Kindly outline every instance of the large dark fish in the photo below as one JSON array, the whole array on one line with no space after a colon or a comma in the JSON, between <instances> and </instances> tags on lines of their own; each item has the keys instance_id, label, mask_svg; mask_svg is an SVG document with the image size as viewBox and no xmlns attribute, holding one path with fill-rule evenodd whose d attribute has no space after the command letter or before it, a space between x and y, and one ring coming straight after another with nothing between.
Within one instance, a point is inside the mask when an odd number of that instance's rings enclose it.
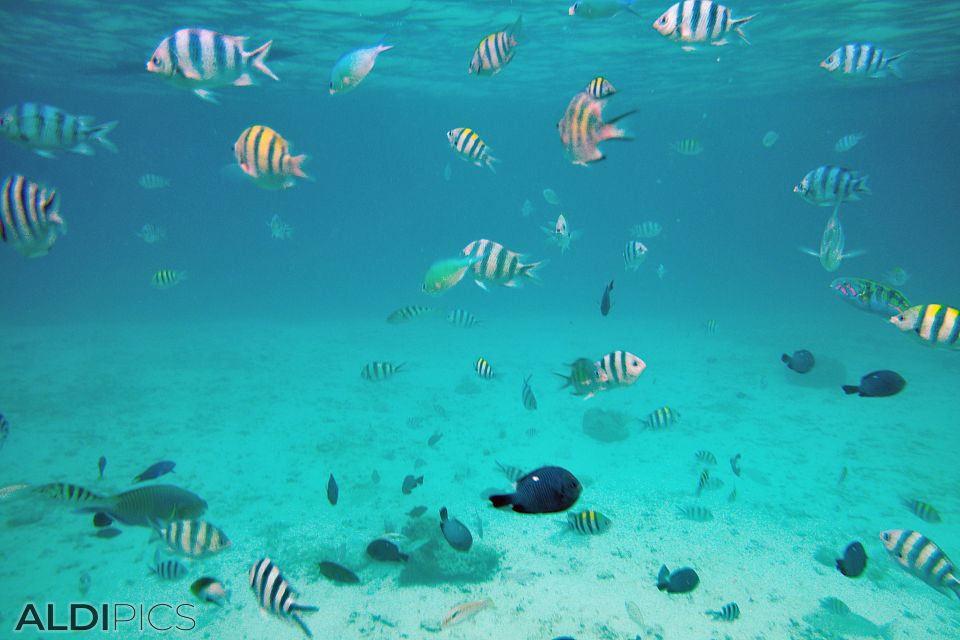
<instances>
[{"instance_id":1,"label":"large dark fish","mask_svg":"<svg viewBox=\"0 0 960 640\"><path fill-rule=\"evenodd\" d=\"M333 475L334 474L330 474L328 481L327 488L327 496L329 501L331 505L336 505L338 501L339 493L339 487Z\"/></svg>"},{"instance_id":2,"label":"large dark fish","mask_svg":"<svg viewBox=\"0 0 960 640\"><path fill-rule=\"evenodd\" d=\"M810 351L802 349L794 352L792 356L784 353L780 359L786 364L788 368L798 373L803 374L808 372L815 366L815 359Z\"/></svg>"},{"instance_id":3,"label":"large dark fish","mask_svg":"<svg viewBox=\"0 0 960 640\"><path fill-rule=\"evenodd\" d=\"M657 581L657 586L660 591L666 591L669 593L687 593L694 590L699 585L699 577L693 569L688 567L684 567L671 573L665 564L659 570Z\"/></svg>"},{"instance_id":4,"label":"large dark fish","mask_svg":"<svg viewBox=\"0 0 960 640\"><path fill-rule=\"evenodd\" d=\"M324 561L317 564L321 574L332 582L342 584L355 584L359 583L359 578L354 572L339 564L331 561Z\"/></svg>"},{"instance_id":5,"label":"large dark fish","mask_svg":"<svg viewBox=\"0 0 960 640\"><path fill-rule=\"evenodd\" d=\"M836 560L837 569L846 577L856 578L862 575L867 565L867 557L863 545L858 541L854 541L847 546L845 550L842 558Z\"/></svg>"},{"instance_id":6,"label":"large dark fish","mask_svg":"<svg viewBox=\"0 0 960 640\"><path fill-rule=\"evenodd\" d=\"M867 374L862 377L859 385L842 385L843 391L847 394L857 394L862 397L884 397L896 395L907 385L905 379L897 373L889 370L881 370Z\"/></svg>"},{"instance_id":7,"label":"large dark fish","mask_svg":"<svg viewBox=\"0 0 960 640\"><path fill-rule=\"evenodd\" d=\"M402 493L409 496L416 487L423 484L424 476L416 477L412 475L407 475L404 479L402 485Z\"/></svg>"},{"instance_id":8,"label":"large dark fish","mask_svg":"<svg viewBox=\"0 0 960 640\"><path fill-rule=\"evenodd\" d=\"M613 289L614 281L611 280L604 290L600 304L600 311L602 316L607 316L611 308L611 298L610 296Z\"/></svg>"},{"instance_id":9,"label":"large dark fish","mask_svg":"<svg viewBox=\"0 0 960 640\"><path fill-rule=\"evenodd\" d=\"M380 538L373 541L368 545L366 550L367 554L378 561L389 562L404 562L408 560L409 556L401 552L395 543L389 540Z\"/></svg>"},{"instance_id":10,"label":"large dark fish","mask_svg":"<svg viewBox=\"0 0 960 640\"><path fill-rule=\"evenodd\" d=\"M81 489L93 497L86 500L93 503L80 508L79 512L103 512L124 524L132 526L154 527L157 522L169 523L178 520L197 519L205 513L208 505L206 501L190 491L171 485L152 485L134 489L109 497L101 497Z\"/></svg>"},{"instance_id":11,"label":"large dark fish","mask_svg":"<svg viewBox=\"0 0 960 640\"><path fill-rule=\"evenodd\" d=\"M469 530L463 523L456 519L449 518L447 508L443 506L440 511L441 522L440 525L441 531L444 537L453 549L464 552L468 551L472 545L473 540L472 535Z\"/></svg>"},{"instance_id":12,"label":"large dark fish","mask_svg":"<svg viewBox=\"0 0 960 640\"><path fill-rule=\"evenodd\" d=\"M133 479L133 483L137 483L157 478L168 473L173 473L176 462L166 460L155 463L142 472Z\"/></svg>"},{"instance_id":13,"label":"large dark fish","mask_svg":"<svg viewBox=\"0 0 960 640\"><path fill-rule=\"evenodd\" d=\"M578 499L582 490L582 486L575 476L565 469L553 466L547 466L536 469L517 480L516 491L510 494L491 495L489 498L494 507L501 507L510 505L515 512L524 513L550 513L563 511L574 505Z\"/></svg>"}]
</instances>

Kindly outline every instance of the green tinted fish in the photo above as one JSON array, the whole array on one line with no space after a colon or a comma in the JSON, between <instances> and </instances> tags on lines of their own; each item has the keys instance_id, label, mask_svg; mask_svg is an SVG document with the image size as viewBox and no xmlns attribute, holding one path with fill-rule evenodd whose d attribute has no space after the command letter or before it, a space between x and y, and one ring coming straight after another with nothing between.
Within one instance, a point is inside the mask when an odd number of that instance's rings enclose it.
<instances>
[{"instance_id":1,"label":"green tinted fish","mask_svg":"<svg viewBox=\"0 0 960 640\"><path fill-rule=\"evenodd\" d=\"M942 518L936 509L931 505L923 501L902 499L901 503L915 515L926 522L934 523L938 523L942 522Z\"/></svg>"},{"instance_id":2,"label":"green tinted fish","mask_svg":"<svg viewBox=\"0 0 960 640\"><path fill-rule=\"evenodd\" d=\"M68 483L50 483L34 488L35 492L45 497L55 500L66 502L86 503L87 502L104 500L104 498L80 486Z\"/></svg>"},{"instance_id":3,"label":"green tinted fish","mask_svg":"<svg viewBox=\"0 0 960 640\"><path fill-rule=\"evenodd\" d=\"M608 530L612 523L609 518L598 512L591 510L585 510L578 513L567 513L567 522L570 528L579 533L587 535L594 535L603 533Z\"/></svg>"},{"instance_id":4,"label":"green tinted fish","mask_svg":"<svg viewBox=\"0 0 960 640\"><path fill-rule=\"evenodd\" d=\"M697 505L692 506L678 507L678 513L684 518L696 522L706 522L714 519L714 517L710 509Z\"/></svg>"},{"instance_id":5,"label":"green tinted fish","mask_svg":"<svg viewBox=\"0 0 960 640\"><path fill-rule=\"evenodd\" d=\"M120 522L132 526L153 527L157 522L166 523L181 519L195 519L203 515L207 508L207 502L192 492L172 485L152 485L141 487L108 497L98 497L90 500L93 504L82 507L81 512L104 512Z\"/></svg>"},{"instance_id":6,"label":"green tinted fish","mask_svg":"<svg viewBox=\"0 0 960 640\"><path fill-rule=\"evenodd\" d=\"M483 258L477 256L471 257L467 256L440 260L432 264L425 275L422 290L426 293L433 295L442 293L459 283L463 278L467 270Z\"/></svg>"},{"instance_id":7,"label":"green tinted fish","mask_svg":"<svg viewBox=\"0 0 960 640\"><path fill-rule=\"evenodd\" d=\"M680 414L666 405L655 410L648 415L644 421L645 428L652 430L660 430L665 429L677 423L680 418Z\"/></svg>"}]
</instances>

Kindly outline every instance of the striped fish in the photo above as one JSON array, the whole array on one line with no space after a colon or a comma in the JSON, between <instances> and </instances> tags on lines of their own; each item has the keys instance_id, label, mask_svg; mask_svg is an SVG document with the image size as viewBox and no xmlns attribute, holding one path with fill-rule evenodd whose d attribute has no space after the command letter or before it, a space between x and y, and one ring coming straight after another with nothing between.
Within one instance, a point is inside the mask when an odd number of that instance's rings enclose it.
<instances>
[{"instance_id":1,"label":"striped fish","mask_svg":"<svg viewBox=\"0 0 960 640\"><path fill-rule=\"evenodd\" d=\"M650 413L644 420L645 428L652 430L660 430L665 429L677 423L680 419L680 413L667 406L663 406Z\"/></svg>"},{"instance_id":2,"label":"striped fish","mask_svg":"<svg viewBox=\"0 0 960 640\"><path fill-rule=\"evenodd\" d=\"M515 483L526 474L526 473L519 468L511 465L506 465L496 462L499 469L511 482Z\"/></svg>"},{"instance_id":3,"label":"striped fish","mask_svg":"<svg viewBox=\"0 0 960 640\"><path fill-rule=\"evenodd\" d=\"M558 131L568 160L574 164L585 166L590 163L602 160L606 157L597 146L605 140L628 140L632 139L624 129L617 127L615 123L636 111L635 109L626 112L607 121L603 120L603 111L606 101L595 98L589 93L585 91L575 95L568 104L563 117L558 123Z\"/></svg>"},{"instance_id":4,"label":"striped fish","mask_svg":"<svg viewBox=\"0 0 960 640\"><path fill-rule=\"evenodd\" d=\"M626 243L623 253L625 270L637 271L645 260L648 249L644 244L637 240L633 240Z\"/></svg>"},{"instance_id":5,"label":"striped fish","mask_svg":"<svg viewBox=\"0 0 960 640\"><path fill-rule=\"evenodd\" d=\"M154 565L150 567L150 571L163 580L174 581L179 579L186 575L189 571L187 567L178 561L172 559L162 560L158 549L154 557Z\"/></svg>"},{"instance_id":6,"label":"striped fish","mask_svg":"<svg viewBox=\"0 0 960 640\"><path fill-rule=\"evenodd\" d=\"M904 52L894 55L889 55L882 49L871 43L851 43L841 46L834 51L818 65L829 72L839 72L843 75L859 76L873 78L880 78L886 76L888 72L898 77L903 77L898 65L899 60L908 52Z\"/></svg>"},{"instance_id":7,"label":"striped fish","mask_svg":"<svg viewBox=\"0 0 960 640\"><path fill-rule=\"evenodd\" d=\"M653 28L670 40L684 43L683 50L694 50L693 43L708 43L715 46L728 45L727 34L731 31L735 32L745 43L750 44L742 28L744 24L753 19L755 16L733 19L729 8L710 0L684 0L673 5L662 14L653 24Z\"/></svg>"},{"instance_id":8,"label":"striped fish","mask_svg":"<svg viewBox=\"0 0 960 640\"><path fill-rule=\"evenodd\" d=\"M143 188L147 190L155 190L165 188L170 186L170 180L166 177L151 173L147 173L140 176L137 183Z\"/></svg>"},{"instance_id":9,"label":"striped fish","mask_svg":"<svg viewBox=\"0 0 960 640\"><path fill-rule=\"evenodd\" d=\"M55 151L69 151L84 155L91 155L95 152L88 141L95 141L110 151L116 153L119 149L106 137L117 125L117 121L95 125L93 116L77 116L50 105L27 102L8 107L0 116L0 133L19 145L32 150L38 155L51 159L55 158Z\"/></svg>"},{"instance_id":10,"label":"striped fish","mask_svg":"<svg viewBox=\"0 0 960 640\"><path fill-rule=\"evenodd\" d=\"M861 194L872 194L866 183L868 176L862 176L857 172L842 167L830 165L822 165L806 174L800 183L792 190L809 203L821 206L836 206L843 202L859 200Z\"/></svg>"},{"instance_id":11,"label":"striped fish","mask_svg":"<svg viewBox=\"0 0 960 640\"><path fill-rule=\"evenodd\" d=\"M451 146L460 158L476 166L486 166L496 174L494 163L500 162L490 154L489 148L474 130L468 127L462 127L449 130L446 135Z\"/></svg>"},{"instance_id":12,"label":"striped fish","mask_svg":"<svg viewBox=\"0 0 960 640\"><path fill-rule=\"evenodd\" d=\"M369 363L364 366L361 372L361 377L366 380L373 381L379 381L389 378L397 372L401 370L405 363L395 364L388 362L375 361Z\"/></svg>"},{"instance_id":13,"label":"striped fish","mask_svg":"<svg viewBox=\"0 0 960 640\"><path fill-rule=\"evenodd\" d=\"M45 187L27 179L23 175L14 174L6 178L2 185L2 205L0 205L0 240L9 244L22 255L29 257L45 257L60 235L64 235L67 230L66 224L59 212L59 198L55 189Z\"/></svg>"},{"instance_id":14,"label":"striped fish","mask_svg":"<svg viewBox=\"0 0 960 640\"><path fill-rule=\"evenodd\" d=\"M290 144L279 134L271 128L260 125L254 125L244 130L235 143L234 148L235 159L242 171L252 179L257 186L267 189L286 189L295 185L294 177L311 179L301 168L309 157L303 154L295 156L290 154Z\"/></svg>"},{"instance_id":15,"label":"striped fish","mask_svg":"<svg viewBox=\"0 0 960 640\"><path fill-rule=\"evenodd\" d=\"M154 288L161 289L169 289L179 284L187 279L187 272L168 269L161 269L154 274L151 280L151 284Z\"/></svg>"},{"instance_id":16,"label":"striped fish","mask_svg":"<svg viewBox=\"0 0 960 640\"><path fill-rule=\"evenodd\" d=\"M923 501L912 499L901 499L901 503L916 516L925 521L931 523L941 523L942 519L938 511L931 505Z\"/></svg>"},{"instance_id":17,"label":"striped fish","mask_svg":"<svg viewBox=\"0 0 960 640\"><path fill-rule=\"evenodd\" d=\"M713 335L717 335L720 331L720 325L718 321L714 319L711 319L706 322L704 326L707 333Z\"/></svg>"},{"instance_id":18,"label":"striped fish","mask_svg":"<svg viewBox=\"0 0 960 640\"><path fill-rule=\"evenodd\" d=\"M830 283L830 287L846 301L859 309L888 317L902 313L911 307L910 303L900 291L894 288L865 278L848 277L846 278L837 278Z\"/></svg>"},{"instance_id":19,"label":"striped fish","mask_svg":"<svg viewBox=\"0 0 960 640\"><path fill-rule=\"evenodd\" d=\"M705 522L713 520L714 517L712 511L708 508L697 505L690 506L679 507L678 510L679 515L684 518L696 522Z\"/></svg>"},{"instance_id":20,"label":"striped fish","mask_svg":"<svg viewBox=\"0 0 960 640\"><path fill-rule=\"evenodd\" d=\"M9 436L10 430L10 424L8 420L0 413L0 449L1 451L5 443Z\"/></svg>"},{"instance_id":21,"label":"striped fish","mask_svg":"<svg viewBox=\"0 0 960 640\"><path fill-rule=\"evenodd\" d=\"M695 494L698 498L702 494L703 490L708 487L711 479L709 469L703 469L699 475L697 487Z\"/></svg>"},{"instance_id":22,"label":"striped fish","mask_svg":"<svg viewBox=\"0 0 960 640\"><path fill-rule=\"evenodd\" d=\"M700 462L704 464L711 465L717 465L717 460L714 454L707 450L700 450L695 453L695 458Z\"/></svg>"},{"instance_id":23,"label":"striped fish","mask_svg":"<svg viewBox=\"0 0 960 640\"><path fill-rule=\"evenodd\" d=\"M307 637L312 637L312 633L300 616L300 612L316 612L319 607L301 605L296 602L296 593L290 586L277 567L270 558L266 557L255 562L249 571L249 583L261 608L281 618L293 621L298 624Z\"/></svg>"},{"instance_id":24,"label":"striped fish","mask_svg":"<svg viewBox=\"0 0 960 640\"><path fill-rule=\"evenodd\" d=\"M930 304L911 307L900 314L891 317L889 321L903 331L912 331L924 342L930 345L953 349L960 349L958 342L960 335L959 309L937 304Z\"/></svg>"},{"instance_id":25,"label":"striped fish","mask_svg":"<svg viewBox=\"0 0 960 640\"><path fill-rule=\"evenodd\" d=\"M603 390L608 378L607 373L599 368L598 364L587 358L580 358L569 364L571 371L570 375L554 373L566 381L562 388L573 386L573 395L584 396L585 400L591 398L599 391Z\"/></svg>"},{"instance_id":26,"label":"striped fish","mask_svg":"<svg viewBox=\"0 0 960 640\"><path fill-rule=\"evenodd\" d=\"M522 28L522 17L521 15L513 25L483 38L477 46L469 67L469 73L485 76L493 75L500 72L514 57L519 35Z\"/></svg>"},{"instance_id":27,"label":"striped fish","mask_svg":"<svg viewBox=\"0 0 960 640\"><path fill-rule=\"evenodd\" d=\"M525 409L530 410L536 410L538 407L537 401L529 382L532 376L530 374L523 382L521 392L522 403Z\"/></svg>"},{"instance_id":28,"label":"striped fish","mask_svg":"<svg viewBox=\"0 0 960 640\"><path fill-rule=\"evenodd\" d=\"M672 143L670 145L673 150L681 155L692 156L696 156L703 152L704 148L700 141L694 138L685 138Z\"/></svg>"},{"instance_id":29,"label":"striped fish","mask_svg":"<svg viewBox=\"0 0 960 640\"><path fill-rule=\"evenodd\" d=\"M512 288L521 286L520 278L527 278L536 279L537 275L534 270L543 263L537 262L526 264L521 262L523 255L507 249L501 244L487 239L480 239L470 243L461 251L462 255L477 260L468 268L472 271L475 283L486 291L488 283Z\"/></svg>"},{"instance_id":30,"label":"striped fish","mask_svg":"<svg viewBox=\"0 0 960 640\"><path fill-rule=\"evenodd\" d=\"M634 237L644 239L653 238L659 236L662 231L662 225L655 221L645 221L634 226L631 230Z\"/></svg>"},{"instance_id":31,"label":"striped fish","mask_svg":"<svg viewBox=\"0 0 960 640\"><path fill-rule=\"evenodd\" d=\"M835 144L834 147L835 151L839 153L846 152L850 150L860 142L866 136L862 133L855 133L842 136Z\"/></svg>"},{"instance_id":32,"label":"striped fish","mask_svg":"<svg viewBox=\"0 0 960 640\"><path fill-rule=\"evenodd\" d=\"M463 622L472 618L481 610L495 606L491 599L483 599L477 601L469 602L459 605L448 612L441 621L441 628L444 629Z\"/></svg>"},{"instance_id":33,"label":"striped fish","mask_svg":"<svg viewBox=\"0 0 960 640\"><path fill-rule=\"evenodd\" d=\"M65 502L84 503L94 501L102 501L104 498L80 486L69 483L55 483L45 484L34 488L35 492L45 497L55 500Z\"/></svg>"},{"instance_id":34,"label":"striped fish","mask_svg":"<svg viewBox=\"0 0 960 640\"><path fill-rule=\"evenodd\" d=\"M186 28L177 31L162 40L146 65L146 70L159 76L176 85L191 89L197 95L205 100L216 103L216 96L208 89L230 85L247 86L254 84L249 71L249 66L274 80L280 80L264 63L273 41L268 42L249 52L243 50L246 37L230 36L206 29Z\"/></svg>"},{"instance_id":35,"label":"striped fish","mask_svg":"<svg viewBox=\"0 0 960 640\"><path fill-rule=\"evenodd\" d=\"M612 523L610 519L604 515L593 510L585 510L578 513L567 513L567 523L569 528L581 534L590 535L602 534L608 530Z\"/></svg>"},{"instance_id":36,"label":"striped fish","mask_svg":"<svg viewBox=\"0 0 960 640\"><path fill-rule=\"evenodd\" d=\"M731 602L724 605L717 611L706 611L705 614L712 616L714 621L723 621L732 622L740 617L740 609L736 602Z\"/></svg>"},{"instance_id":37,"label":"striped fish","mask_svg":"<svg viewBox=\"0 0 960 640\"><path fill-rule=\"evenodd\" d=\"M430 314L435 312L434 308L417 305L409 305L397 309L388 315L386 321L391 324L397 324L404 323L424 315Z\"/></svg>"},{"instance_id":38,"label":"striped fish","mask_svg":"<svg viewBox=\"0 0 960 640\"><path fill-rule=\"evenodd\" d=\"M81 512L89 513L104 512L125 525L156 528L158 524L183 519L196 519L201 517L207 509L207 502L199 496L189 491L173 485L151 485L126 491L116 495L107 497L95 497L91 500L95 503L80 507Z\"/></svg>"},{"instance_id":39,"label":"striped fish","mask_svg":"<svg viewBox=\"0 0 960 640\"><path fill-rule=\"evenodd\" d=\"M198 558L208 557L226 549L232 545L223 530L203 520L176 520L168 523L165 528L156 528L157 533L170 549L189 557Z\"/></svg>"},{"instance_id":40,"label":"striped fish","mask_svg":"<svg viewBox=\"0 0 960 640\"><path fill-rule=\"evenodd\" d=\"M448 312L446 319L452 325L465 328L473 327L481 323L472 313L462 309L455 309Z\"/></svg>"},{"instance_id":41,"label":"striped fish","mask_svg":"<svg viewBox=\"0 0 960 640\"><path fill-rule=\"evenodd\" d=\"M960 598L960 582L955 574L955 568L950 560L935 543L916 531L902 530L888 530L880 532L880 539L891 557L909 573L942 592L952 591Z\"/></svg>"},{"instance_id":42,"label":"striped fish","mask_svg":"<svg viewBox=\"0 0 960 640\"><path fill-rule=\"evenodd\" d=\"M610 96L616 93L616 89L607 79L602 76L598 76L590 81L585 90L591 97L598 99L602 99Z\"/></svg>"},{"instance_id":43,"label":"striped fish","mask_svg":"<svg viewBox=\"0 0 960 640\"><path fill-rule=\"evenodd\" d=\"M603 384L603 389L608 389L628 386L633 384L645 370L646 364L641 358L629 352L618 350L604 355L599 361L595 362L596 367L606 378Z\"/></svg>"},{"instance_id":44,"label":"striped fish","mask_svg":"<svg viewBox=\"0 0 960 640\"><path fill-rule=\"evenodd\" d=\"M494 371L488 361L482 357L478 357L474 365L475 370L480 377L486 379L492 379L494 376Z\"/></svg>"}]
</instances>

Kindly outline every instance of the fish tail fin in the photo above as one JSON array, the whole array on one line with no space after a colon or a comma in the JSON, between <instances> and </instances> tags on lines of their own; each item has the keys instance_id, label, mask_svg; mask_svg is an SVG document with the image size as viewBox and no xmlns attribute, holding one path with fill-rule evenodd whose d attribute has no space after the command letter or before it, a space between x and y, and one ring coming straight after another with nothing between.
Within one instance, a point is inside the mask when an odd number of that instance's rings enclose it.
<instances>
[{"instance_id":1,"label":"fish tail fin","mask_svg":"<svg viewBox=\"0 0 960 640\"><path fill-rule=\"evenodd\" d=\"M312 638L313 636L311 631L307 625L297 613L290 614L290 619L297 623L308 638ZM295 610L301 610L298 604L291 607Z\"/></svg>"},{"instance_id":2,"label":"fish tail fin","mask_svg":"<svg viewBox=\"0 0 960 640\"><path fill-rule=\"evenodd\" d=\"M847 259L860 256L865 254L867 252L864 250L855 250L853 251L845 252L841 255L842 259Z\"/></svg>"},{"instance_id":3,"label":"fish tail fin","mask_svg":"<svg viewBox=\"0 0 960 640\"><path fill-rule=\"evenodd\" d=\"M309 176L303 171L302 166L304 164L310 159L306 154L301 154L296 156L289 156L287 170L292 175L303 178L313 180L313 178Z\"/></svg>"},{"instance_id":4,"label":"fish tail fin","mask_svg":"<svg viewBox=\"0 0 960 640\"><path fill-rule=\"evenodd\" d=\"M742 27L748 22L755 18L756 14L747 17L734 20L731 21L731 25L733 29L741 39L749 45L751 44Z\"/></svg>"},{"instance_id":5,"label":"fish tail fin","mask_svg":"<svg viewBox=\"0 0 960 640\"><path fill-rule=\"evenodd\" d=\"M537 261L537 262L526 264L520 267L517 275L530 278L534 280L539 280L539 275L535 270L538 268L542 268L546 263L546 261Z\"/></svg>"},{"instance_id":6,"label":"fish tail fin","mask_svg":"<svg viewBox=\"0 0 960 640\"><path fill-rule=\"evenodd\" d=\"M607 121L602 129L601 135L604 140L624 140L626 141L633 140L633 136L625 129L616 125L617 122L637 112L637 109L632 109Z\"/></svg>"},{"instance_id":7,"label":"fish tail fin","mask_svg":"<svg viewBox=\"0 0 960 640\"><path fill-rule=\"evenodd\" d=\"M193 93L203 100L212 104L219 105L219 100L216 94L210 90L204 89L194 89Z\"/></svg>"},{"instance_id":8,"label":"fish tail fin","mask_svg":"<svg viewBox=\"0 0 960 640\"><path fill-rule=\"evenodd\" d=\"M251 52L242 52L243 60L249 60L251 65L260 72L276 81L280 80L266 65L265 60L269 52L272 45L272 39Z\"/></svg>"},{"instance_id":9,"label":"fish tail fin","mask_svg":"<svg viewBox=\"0 0 960 640\"><path fill-rule=\"evenodd\" d=\"M858 180L855 190L858 193L862 193L872 195L872 191L867 184L868 176L861 176Z\"/></svg>"},{"instance_id":10,"label":"fish tail fin","mask_svg":"<svg viewBox=\"0 0 960 640\"><path fill-rule=\"evenodd\" d=\"M500 494L489 496L490 501L494 507L498 508L506 506L511 505L513 499L512 494Z\"/></svg>"},{"instance_id":11,"label":"fish tail fin","mask_svg":"<svg viewBox=\"0 0 960 640\"><path fill-rule=\"evenodd\" d=\"M791 357L788 354L784 353L781 358L782 362L786 363L790 361Z\"/></svg>"},{"instance_id":12,"label":"fish tail fin","mask_svg":"<svg viewBox=\"0 0 960 640\"><path fill-rule=\"evenodd\" d=\"M842 389L844 393L849 395L859 392L859 386L855 385L842 385Z\"/></svg>"},{"instance_id":13,"label":"fish tail fin","mask_svg":"<svg viewBox=\"0 0 960 640\"><path fill-rule=\"evenodd\" d=\"M377 55L388 50L392 49L396 45L388 45L384 44L385 39L387 38L387 34L384 34L379 40L376 46L376 51Z\"/></svg>"},{"instance_id":14,"label":"fish tail fin","mask_svg":"<svg viewBox=\"0 0 960 640\"><path fill-rule=\"evenodd\" d=\"M561 378L565 381L564 385L560 388L561 390L566 388L572 385L572 376L568 376L564 374L553 372L553 374Z\"/></svg>"},{"instance_id":15,"label":"fish tail fin","mask_svg":"<svg viewBox=\"0 0 960 640\"><path fill-rule=\"evenodd\" d=\"M908 50L895 55L889 58L887 68L892 74L898 78L903 78L903 73L899 66L899 64L903 57L911 52Z\"/></svg>"},{"instance_id":16,"label":"fish tail fin","mask_svg":"<svg viewBox=\"0 0 960 640\"><path fill-rule=\"evenodd\" d=\"M485 165L496 175L496 169L495 165L501 161L499 159L487 154L485 158Z\"/></svg>"},{"instance_id":17,"label":"fish tail fin","mask_svg":"<svg viewBox=\"0 0 960 640\"><path fill-rule=\"evenodd\" d=\"M508 27L506 31L509 38L513 40L516 44L519 40L522 29L522 15L520 15L514 24Z\"/></svg>"},{"instance_id":18,"label":"fish tail fin","mask_svg":"<svg viewBox=\"0 0 960 640\"><path fill-rule=\"evenodd\" d=\"M118 125L118 121L113 121L93 127L90 131L91 138L95 140L105 148L113 153L118 153L118 149L115 144L106 137Z\"/></svg>"}]
</instances>

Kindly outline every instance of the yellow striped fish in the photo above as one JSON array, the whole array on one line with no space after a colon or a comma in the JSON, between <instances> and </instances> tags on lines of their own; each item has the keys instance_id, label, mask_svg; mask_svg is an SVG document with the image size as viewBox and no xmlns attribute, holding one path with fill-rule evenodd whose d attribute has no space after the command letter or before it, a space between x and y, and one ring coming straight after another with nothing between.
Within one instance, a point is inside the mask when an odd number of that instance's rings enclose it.
<instances>
[{"instance_id":1,"label":"yellow striped fish","mask_svg":"<svg viewBox=\"0 0 960 640\"><path fill-rule=\"evenodd\" d=\"M558 123L559 134L568 159L574 164L585 166L589 163L598 161L605 158L598 148L598 144L606 140L616 139L631 140L626 131L613 124L637 110L632 110L605 122L603 118L603 109L606 102L596 99L586 91L575 95L568 104L564 116Z\"/></svg>"},{"instance_id":2,"label":"yellow striped fish","mask_svg":"<svg viewBox=\"0 0 960 640\"><path fill-rule=\"evenodd\" d=\"M460 158L478 167L486 166L496 174L494 163L499 161L490 154L489 148L473 129L466 127L451 129L446 133L449 143Z\"/></svg>"},{"instance_id":3,"label":"yellow striped fish","mask_svg":"<svg viewBox=\"0 0 960 640\"><path fill-rule=\"evenodd\" d=\"M387 317L386 321L391 324L398 324L407 322L423 315L436 313L436 310L429 307L418 305L409 305L404 307L399 308L394 311Z\"/></svg>"},{"instance_id":4,"label":"yellow striped fish","mask_svg":"<svg viewBox=\"0 0 960 640\"><path fill-rule=\"evenodd\" d=\"M567 513L567 523L571 529L579 533L587 535L594 535L601 534L608 530L612 523L610 519L601 513L591 510L585 510L578 513Z\"/></svg>"},{"instance_id":5,"label":"yellow striped fish","mask_svg":"<svg viewBox=\"0 0 960 640\"><path fill-rule=\"evenodd\" d=\"M469 268L473 273L473 277L477 285L487 291L487 283L509 287L518 287L522 284L519 278L524 277L534 279L538 278L534 270L543 263L539 262L525 264L520 261L524 257L518 253L507 249L499 243L486 239L482 239L469 243L460 253L475 260Z\"/></svg>"},{"instance_id":6,"label":"yellow striped fish","mask_svg":"<svg viewBox=\"0 0 960 640\"><path fill-rule=\"evenodd\" d=\"M607 79L602 76L596 76L587 86L585 91L594 98L599 99L605 98L616 93L616 89Z\"/></svg>"},{"instance_id":7,"label":"yellow striped fish","mask_svg":"<svg viewBox=\"0 0 960 640\"><path fill-rule=\"evenodd\" d=\"M366 380L373 381L377 381L384 380L390 377L395 373L401 370L405 363L395 364L388 362L374 361L365 365L361 372L361 377Z\"/></svg>"},{"instance_id":8,"label":"yellow striped fish","mask_svg":"<svg viewBox=\"0 0 960 640\"><path fill-rule=\"evenodd\" d=\"M494 376L494 372L492 367L486 359L479 356L475 363L474 368L477 373L481 378L488 379L492 379Z\"/></svg>"},{"instance_id":9,"label":"yellow striped fish","mask_svg":"<svg viewBox=\"0 0 960 640\"><path fill-rule=\"evenodd\" d=\"M687 138L671 143L671 148L678 153L682 155L692 156L699 155L704 149L700 141L694 138Z\"/></svg>"},{"instance_id":10,"label":"yellow striped fish","mask_svg":"<svg viewBox=\"0 0 960 640\"><path fill-rule=\"evenodd\" d=\"M902 313L891 317L889 321L903 331L913 331L922 340L931 345L954 349L960 349L958 342L960 335L960 322L958 318L960 310L939 304L930 304L911 307Z\"/></svg>"},{"instance_id":11,"label":"yellow striped fish","mask_svg":"<svg viewBox=\"0 0 960 640\"><path fill-rule=\"evenodd\" d=\"M200 558L211 556L231 546L231 542L222 530L203 520L177 520L168 523L167 528L158 528L157 533L171 550L189 557Z\"/></svg>"},{"instance_id":12,"label":"yellow striped fish","mask_svg":"<svg viewBox=\"0 0 960 640\"><path fill-rule=\"evenodd\" d=\"M658 430L665 429L679 421L681 415L677 411L672 409L668 406L663 406L653 411L645 418L644 422L645 428L652 430Z\"/></svg>"},{"instance_id":13,"label":"yellow striped fish","mask_svg":"<svg viewBox=\"0 0 960 640\"><path fill-rule=\"evenodd\" d=\"M955 573L956 569L949 558L935 543L918 532L910 530L888 530L880 532L880 539L891 557L908 572L941 592L951 591L960 597L960 582Z\"/></svg>"},{"instance_id":14,"label":"yellow striped fish","mask_svg":"<svg viewBox=\"0 0 960 640\"><path fill-rule=\"evenodd\" d=\"M901 499L902 504L919 518L927 522L934 523L938 523L942 522L942 518L936 508L926 502L914 499Z\"/></svg>"},{"instance_id":15,"label":"yellow striped fish","mask_svg":"<svg viewBox=\"0 0 960 640\"><path fill-rule=\"evenodd\" d=\"M0 204L0 240L9 244L21 254L27 257L38 257L45 256L56 241L58 236L66 233L66 225L59 213L59 200L56 189L49 189L27 179L23 176L15 174L7 177L0 188L2 200Z\"/></svg>"},{"instance_id":16,"label":"yellow striped fish","mask_svg":"<svg viewBox=\"0 0 960 640\"><path fill-rule=\"evenodd\" d=\"M0 116L0 133L16 143L34 151L38 155L50 159L55 158L54 151L65 150L84 155L94 154L93 147L87 142L93 140L112 152L117 153L117 147L105 137L118 125L117 121L96 125L92 116L77 116L50 105L27 102L8 107Z\"/></svg>"},{"instance_id":17,"label":"yellow striped fish","mask_svg":"<svg viewBox=\"0 0 960 640\"><path fill-rule=\"evenodd\" d=\"M234 154L239 167L260 187L268 189L285 189L295 185L293 177L310 178L301 168L308 158L305 154L294 156L290 155L290 144L273 129L259 124L244 129L234 145Z\"/></svg>"},{"instance_id":18,"label":"yellow striped fish","mask_svg":"<svg viewBox=\"0 0 960 640\"><path fill-rule=\"evenodd\" d=\"M481 40L476 48L469 67L469 73L487 76L499 73L513 58L518 41L518 37L522 26L522 16L520 16L514 24L501 31L488 35Z\"/></svg>"},{"instance_id":19,"label":"yellow striped fish","mask_svg":"<svg viewBox=\"0 0 960 640\"><path fill-rule=\"evenodd\" d=\"M183 281L187 279L187 272L167 269L161 269L156 272L152 278L151 284L154 288L161 289L169 289L179 284Z\"/></svg>"}]
</instances>

